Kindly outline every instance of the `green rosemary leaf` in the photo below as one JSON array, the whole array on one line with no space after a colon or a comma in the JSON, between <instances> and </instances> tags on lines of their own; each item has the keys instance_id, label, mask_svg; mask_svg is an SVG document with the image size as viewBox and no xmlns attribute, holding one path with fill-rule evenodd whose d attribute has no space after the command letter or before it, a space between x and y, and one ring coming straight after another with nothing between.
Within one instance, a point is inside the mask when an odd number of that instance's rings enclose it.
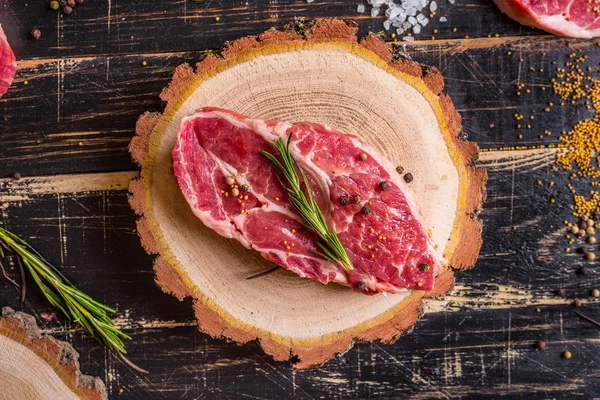
<instances>
[{"instance_id":1,"label":"green rosemary leaf","mask_svg":"<svg viewBox=\"0 0 600 400\"><path fill-rule=\"evenodd\" d=\"M336 232L330 230L312 194L307 175L291 154L289 150L293 133L290 133L286 143L280 138L272 145L277 152L281 161L274 155L266 151L261 151L262 155L271 163L278 173L278 177L282 185L286 190L290 203L301 219L305 227L316 233L320 237L316 244L320 250L313 251L328 260L339 264L348 271L353 269L352 263L338 237ZM304 184L304 190L301 189Z\"/></svg>"},{"instance_id":2,"label":"green rosemary leaf","mask_svg":"<svg viewBox=\"0 0 600 400\"><path fill-rule=\"evenodd\" d=\"M132 339L118 329L108 314L115 313L114 309L95 300L69 283L59 271L47 261L25 241L6 229L0 226L0 255L4 255L2 248L11 249L14 253L14 257L18 257L37 285L48 302L58 309L71 320L80 324L87 329L91 336L122 356L126 351L124 346L123 339ZM130 365L140 371L146 372L125 359L124 360Z\"/></svg>"}]
</instances>

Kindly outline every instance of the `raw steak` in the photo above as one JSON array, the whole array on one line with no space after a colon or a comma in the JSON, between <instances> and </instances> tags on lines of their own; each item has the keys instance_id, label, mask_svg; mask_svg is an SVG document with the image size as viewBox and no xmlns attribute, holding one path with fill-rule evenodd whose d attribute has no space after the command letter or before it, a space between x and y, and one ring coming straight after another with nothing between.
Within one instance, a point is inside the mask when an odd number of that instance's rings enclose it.
<instances>
[{"instance_id":1,"label":"raw steak","mask_svg":"<svg viewBox=\"0 0 600 400\"><path fill-rule=\"evenodd\" d=\"M13 80L14 75L16 71L16 59L12 50L3 31L0 25L0 98L5 94Z\"/></svg>"},{"instance_id":2,"label":"raw steak","mask_svg":"<svg viewBox=\"0 0 600 400\"><path fill-rule=\"evenodd\" d=\"M304 277L325 283L336 282L350 286L363 293L397 292L408 288L426 290L432 289L435 277L447 263L428 234L416 199L392 164L355 136L343 134L318 124L254 120L224 109L204 108L183 119L173 151L174 172L183 193L196 216L222 236L235 239L248 248L257 250L267 259ZM289 151L308 174L311 188L329 226L336 231L354 266L351 272L314 254L316 236L303 227L271 165L261 154L261 150L277 153L270 145L280 138L287 139L291 132L295 133ZM229 176L234 179L240 196L232 196L232 185L225 182ZM380 188L383 181L390 186L385 191ZM362 152L367 155L366 161L359 158Z\"/></svg>"},{"instance_id":3,"label":"raw steak","mask_svg":"<svg viewBox=\"0 0 600 400\"><path fill-rule=\"evenodd\" d=\"M525 25L535 27L560 36L583 38L591 38L600 36L600 5L596 1L580 0L494 0L499 8L511 18Z\"/></svg>"}]
</instances>

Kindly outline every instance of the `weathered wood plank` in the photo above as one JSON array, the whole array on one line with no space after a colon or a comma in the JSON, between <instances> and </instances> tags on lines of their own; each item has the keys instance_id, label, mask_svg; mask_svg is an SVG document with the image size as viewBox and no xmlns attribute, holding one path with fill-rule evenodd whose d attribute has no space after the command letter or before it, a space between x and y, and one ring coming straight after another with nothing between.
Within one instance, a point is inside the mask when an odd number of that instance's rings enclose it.
<instances>
[{"instance_id":1,"label":"weathered wood plank","mask_svg":"<svg viewBox=\"0 0 600 400\"><path fill-rule=\"evenodd\" d=\"M135 229L135 217L127 204L126 186L136 172L107 173L25 178L18 180L0 179L0 216L9 228L27 238L50 259L63 266L70 277L104 301L118 304L121 310L122 326L160 327L172 321L173 326L192 321L189 304L181 306L169 296L162 294L154 284L150 258L142 251ZM465 309L505 309L536 305L553 306L569 304L571 299L580 298L587 302L589 291L600 283L595 267L574 251L566 254L563 249L567 246L562 221L569 216L568 193L553 186L538 185L537 180L549 181L550 177L560 183L564 176L549 169L554 151L546 150L483 153L481 163L490 169L488 199L482 212L484 223L484 245L477 268L458 274L459 286L444 300L429 300L427 307L428 312L455 312ZM3 297L12 306L17 307L17 289L8 286ZM566 288L569 299L557 298L552 292L558 288ZM575 275L578 266L589 266L591 274L585 276ZM550 205L550 197L556 198L556 203ZM9 266L9 271L14 272L14 266Z\"/></svg>"},{"instance_id":2,"label":"weathered wood plank","mask_svg":"<svg viewBox=\"0 0 600 400\"><path fill-rule=\"evenodd\" d=\"M135 168L126 150L134 129L137 117L144 111L160 111L162 106L158 94L170 80L172 69L184 62L194 63L202 57L202 52L28 61L21 62L15 83L7 95L0 100L0 128L4 142L0 149L0 176L6 176L18 171L25 175L39 175L128 170ZM472 40L431 41L406 47L407 52L420 62L438 67L446 77L446 92L451 95L462 116L465 133L482 147L529 146L556 143L559 132L570 127L573 122L590 115L582 105L556 107L549 113L544 112L548 102L559 103L550 88L552 60L565 61L573 47L585 48L591 66L600 62L600 48L590 41L573 44L564 39L545 37L536 39L500 38ZM518 112L528 117L533 114L535 120L519 121L524 126L519 130L513 115ZM518 83L527 84L520 97L515 94ZM546 130L552 131L554 135L537 138ZM148 66L142 68L141 61L146 59ZM529 72L530 66L535 66L537 72Z\"/></svg>"},{"instance_id":3,"label":"weathered wood plank","mask_svg":"<svg viewBox=\"0 0 600 400\"><path fill-rule=\"evenodd\" d=\"M0 280L0 302L36 315L47 332L72 342L81 353L84 371L105 377L112 398L119 398L121 388L126 398L290 398L352 398L410 396L417 398L494 398L500 393L508 399L543 393L545 398L592 397L598 386L598 328L574 315L569 299L579 297L586 303L580 311L600 319L599 303L588 297L589 289L600 284L595 265L587 277L573 274L575 267L585 264L579 256L562 252L559 223L570 210L560 205L566 193L553 193L536 183L537 179L548 179L552 150L483 153L481 163L490 167L488 200L481 216L485 222L483 254L476 269L458 274L459 285L446 299L428 301L424 318L394 345L372 343L359 345L342 357L336 358L318 370L296 371L265 356L257 344L242 346L210 338L196 331L189 300L182 303L160 292L154 283L150 257L145 255L134 232L135 218L126 201L125 184L136 172L122 172L0 180L0 214L4 223L29 240L52 261L63 265L66 274L80 287L101 300L118 307L117 323L134 337L128 347L131 359L151 371L151 376L142 376L130 370L61 316L57 316L32 287L25 304L19 305L17 289ZM544 352L534 351L533 341L546 340L548 349ZM565 287L569 300L553 296L552 289ZM571 360L560 359L560 353L567 349L575 355ZM553 206L543 199L553 194L560 201ZM2 259L14 276L14 267Z\"/></svg>"},{"instance_id":4,"label":"weathered wood plank","mask_svg":"<svg viewBox=\"0 0 600 400\"><path fill-rule=\"evenodd\" d=\"M84 6L78 6L70 16L62 16L50 11L45 3L12 1L0 10L0 19L19 59L89 55L160 52L165 51L189 51L220 47L224 40L232 40L266 30L273 26L281 26L296 17L336 17L344 19L353 19L358 22L361 34L382 30L383 17L371 18L368 12L362 15L356 12L357 4L366 2L351 0L317 0L309 4L306 0L254 1L229 0L194 2L188 0L121 2L106 0L86 2ZM438 16L446 16L449 22L441 23L435 19L424 28L420 37L429 38L437 28L437 38L460 37L485 37L499 33L511 35L535 34L539 33L512 21L500 13L491 2L484 0L465 0L453 5L444 0L439 0ZM38 41L29 40L28 33L35 26L42 30L42 39Z\"/></svg>"}]
</instances>

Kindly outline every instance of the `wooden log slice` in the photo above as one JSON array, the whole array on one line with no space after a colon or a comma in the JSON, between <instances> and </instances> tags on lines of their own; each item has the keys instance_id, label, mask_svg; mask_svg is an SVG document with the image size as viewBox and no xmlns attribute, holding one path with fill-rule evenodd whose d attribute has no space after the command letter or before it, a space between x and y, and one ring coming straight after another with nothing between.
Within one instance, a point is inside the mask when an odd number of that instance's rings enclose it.
<instances>
[{"instance_id":1,"label":"wooden log slice","mask_svg":"<svg viewBox=\"0 0 600 400\"><path fill-rule=\"evenodd\" d=\"M145 114L138 120L137 133L130 146L132 157L142 168L140 177L130 184L131 206L142 217L137 224L142 243L148 252L158 254L155 264L157 284L179 298L192 296L200 330L214 336L242 342L258 339L265 351L277 360L294 359L298 368L322 363L336 353L344 352L356 341L393 341L413 324L419 316L422 296L438 296L450 289L453 283L452 271L446 270L437 278L435 291L409 291L393 295L364 296L337 284L324 285L281 270L260 279L247 281L246 277L274 267L257 253L245 249L237 242L225 239L203 225L192 213L178 187L172 171L171 151L182 118L202 106L224 107L254 118L323 123L343 132L356 134L414 176L413 188L422 204L426 222L454 268L465 268L474 265L481 243L481 225L476 215L484 196L486 172L471 167L478 150L475 144L460 140L460 118L448 97L442 94L443 79L435 68L427 68L408 60L394 58L389 47L376 36L370 35L358 43L355 25L337 20L319 20L303 33L268 31L256 37L247 37L229 44L219 57L209 55L193 69L186 64L177 68L172 82L161 95L166 104L164 114Z\"/></svg>"},{"instance_id":2,"label":"wooden log slice","mask_svg":"<svg viewBox=\"0 0 600 400\"><path fill-rule=\"evenodd\" d=\"M2 310L0 321L0 400L50 400L59 399L63 400L78 399L98 400L107 399L107 395L104 384L100 378L82 375L79 369L78 354L70 344L56 340L48 336L42 336L33 316L20 312L15 312L7 307Z\"/></svg>"}]
</instances>

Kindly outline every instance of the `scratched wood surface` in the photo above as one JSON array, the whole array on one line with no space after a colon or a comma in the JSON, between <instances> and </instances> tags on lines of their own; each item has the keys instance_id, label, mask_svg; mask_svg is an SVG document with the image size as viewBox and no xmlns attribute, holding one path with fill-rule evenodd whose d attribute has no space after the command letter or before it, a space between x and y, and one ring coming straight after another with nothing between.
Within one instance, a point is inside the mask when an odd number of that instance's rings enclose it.
<instances>
[{"instance_id":1,"label":"scratched wood surface","mask_svg":"<svg viewBox=\"0 0 600 400\"><path fill-rule=\"evenodd\" d=\"M600 319L600 306L588 293L600 284L597 265L584 262L578 254L566 253L561 221L569 216L569 194L563 189L568 175L552 170L554 149L501 150L505 148L556 144L557 133L588 113L582 106L567 106L546 114L547 102L557 101L550 88L552 61L563 62L574 49L584 51L595 68L600 61L600 49L594 42L557 39L514 23L497 12L487 0L457 0L457 5L440 4L449 22L430 24L418 41L404 48L414 59L439 68L446 77L446 89L464 118L464 131L485 150L479 162L489 167L488 199L482 212L484 223L484 246L476 269L458 274L456 288L446 298L428 301L425 314L412 331L393 344L363 343L317 369L296 372L287 364L274 362L255 344L241 346L205 336L196 330L189 301L179 302L155 286L150 257L142 251L135 229L135 218L127 203L126 185L137 172L126 151L138 115L145 110L160 111L159 93L169 80L173 68L183 62L196 63L207 49L216 49L224 41L282 25L295 17L334 16L357 19L361 33L380 30L382 20L355 13L357 1L209 1L203 2L89 0L69 17L59 18L40 1L0 0L0 17L19 60L19 71L9 93L0 100L0 178L21 172L23 180L0 179L0 221L32 243L85 291L118 308L117 323L134 338L128 345L130 359L151 371L149 376L134 372L46 305L34 289L20 305L17 290L0 279L0 303L36 315L45 331L70 342L81 352L82 371L105 379L111 399L215 398L300 399L335 398L593 398L600 395L600 329L574 315L571 300L582 299L584 313ZM518 129L513 114L535 115L531 129ZM26 33L35 26L42 29L42 40L30 41ZM546 340L546 351L534 351L533 341ZM525 83L532 93L515 94L518 83ZM573 272L580 266L588 266L591 272L584 277ZM567 298L552 295L556 288L566 288ZM564 349L574 353L570 361L559 357ZM9 259L2 260L14 277L15 270ZM434 28L439 30L435 42L429 39ZM555 134L537 138L546 129Z\"/></svg>"}]
</instances>

